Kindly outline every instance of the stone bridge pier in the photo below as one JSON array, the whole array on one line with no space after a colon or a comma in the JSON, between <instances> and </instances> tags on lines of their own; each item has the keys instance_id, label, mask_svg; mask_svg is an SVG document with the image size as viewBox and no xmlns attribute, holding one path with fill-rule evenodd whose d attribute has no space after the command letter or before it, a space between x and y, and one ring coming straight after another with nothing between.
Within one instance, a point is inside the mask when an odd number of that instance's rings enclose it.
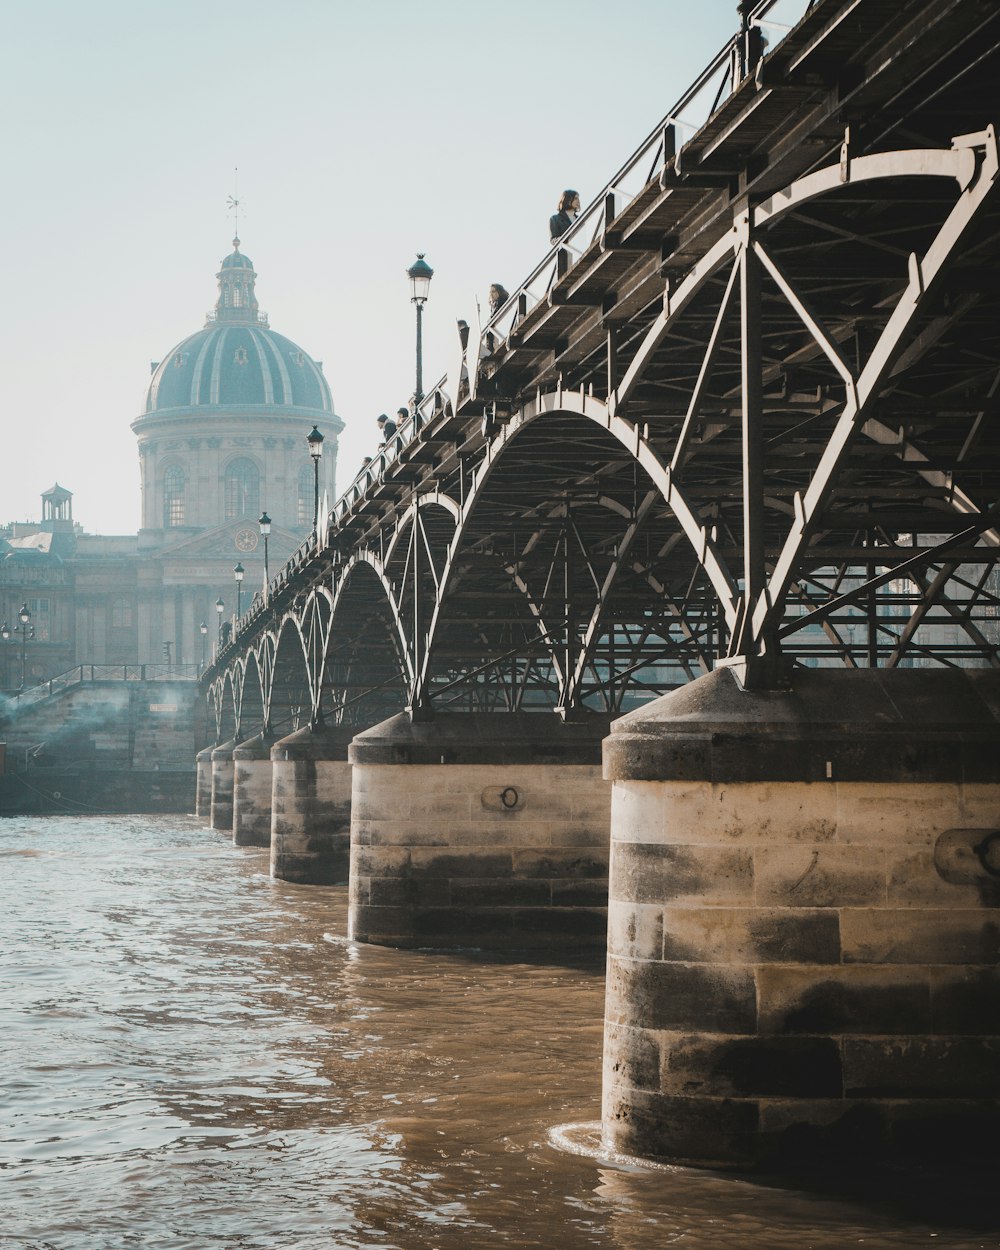
<instances>
[{"instance_id":1,"label":"stone bridge pier","mask_svg":"<svg viewBox=\"0 0 1000 1250\"><path fill-rule=\"evenodd\" d=\"M232 827L234 844L267 848L271 845L272 780L271 750L273 743L273 736L264 729L255 735L239 743L233 750L233 804Z\"/></svg>"},{"instance_id":2,"label":"stone bridge pier","mask_svg":"<svg viewBox=\"0 0 1000 1250\"><path fill-rule=\"evenodd\" d=\"M554 948L604 944L606 925L609 789L600 772L600 742L608 730L609 718L594 714L565 722L551 713L455 713L414 721L404 712L356 736L348 751L353 768L351 832L349 937L399 947Z\"/></svg>"},{"instance_id":3,"label":"stone bridge pier","mask_svg":"<svg viewBox=\"0 0 1000 1250\"><path fill-rule=\"evenodd\" d=\"M209 806L210 828L221 831L231 831L233 826L234 769L233 753L238 744L234 737L212 748L210 753L211 769L211 788Z\"/></svg>"},{"instance_id":4,"label":"stone bridge pier","mask_svg":"<svg viewBox=\"0 0 1000 1250\"><path fill-rule=\"evenodd\" d=\"M627 1152L711 1165L748 1165L814 1154L831 1158L932 1154L948 1158L997 1154L1000 1084L1000 673L968 670L796 671L787 690L750 693L724 668L618 719L605 745L605 774L613 783L603 1123L607 1144Z\"/></svg>"},{"instance_id":5,"label":"stone bridge pier","mask_svg":"<svg viewBox=\"0 0 1000 1250\"><path fill-rule=\"evenodd\" d=\"M270 857L271 873L276 878L304 884L347 883L349 870L351 827L351 766L348 760L348 745L358 730L356 726L335 725L301 729L275 742L270 751L271 789Z\"/></svg>"}]
</instances>

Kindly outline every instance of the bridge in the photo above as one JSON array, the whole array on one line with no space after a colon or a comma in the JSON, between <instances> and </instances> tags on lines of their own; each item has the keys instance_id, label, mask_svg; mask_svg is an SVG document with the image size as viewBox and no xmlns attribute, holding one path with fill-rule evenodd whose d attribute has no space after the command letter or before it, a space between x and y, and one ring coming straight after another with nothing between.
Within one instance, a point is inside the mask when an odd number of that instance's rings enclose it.
<instances>
[{"instance_id":1,"label":"bridge","mask_svg":"<svg viewBox=\"0 0 1000 1250\"><path fill-rule=\"evenodd\" d=\"M305 882L349 881L352 937L404 946L609 945L604 1135L618 1149L703 1162L762 1162L789 1150L995 1149L997 908L1000 876L1000 438L1000 197L995 85L1000 67L1000 9L987 0L764 0L740 6L743 26L497 313L457 343L451 367L241 620L202 681L215 715L216 743L199 756L199 809L241 844L269 845L274 875Z\"/></svg>"}]
</instances>

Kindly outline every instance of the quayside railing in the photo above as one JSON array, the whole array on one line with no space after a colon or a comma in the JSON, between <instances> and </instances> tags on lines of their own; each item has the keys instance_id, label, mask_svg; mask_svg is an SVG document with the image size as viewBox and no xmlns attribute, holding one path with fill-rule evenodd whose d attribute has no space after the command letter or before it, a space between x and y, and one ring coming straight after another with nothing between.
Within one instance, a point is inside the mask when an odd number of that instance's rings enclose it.
<instances>
[{"instance_id":1,"label":"quayside railing","mask_svg":"<svg viewBox=\"0 0 1000 1250\"><path fill-rule=\"evenodd\" d=\"M32 705L77 686L89 683L122 682L153 682L158 681L195 680L200 676L201 666L192 664L156 664L112 665L82 664L11 696L7 703L19 708Z\"/></svg>"}]
</instances>

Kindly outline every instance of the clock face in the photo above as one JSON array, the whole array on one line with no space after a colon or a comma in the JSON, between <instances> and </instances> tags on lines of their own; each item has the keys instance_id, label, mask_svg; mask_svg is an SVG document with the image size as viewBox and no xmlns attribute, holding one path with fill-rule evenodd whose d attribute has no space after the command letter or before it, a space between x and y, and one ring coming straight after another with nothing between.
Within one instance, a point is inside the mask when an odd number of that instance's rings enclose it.
<instances>
[{"instance_id":1,"label":"clock face","mask_svg":"<svg viewBox=\"0 0 1000 1250\"><path fill-rule=\"evenodd\" d=\"M235 535L235 546L238 551L243 552L251 552L257 549L259 538L258 531L248 528L244 528L237 531Z\"/></svg>"}]
</instances>

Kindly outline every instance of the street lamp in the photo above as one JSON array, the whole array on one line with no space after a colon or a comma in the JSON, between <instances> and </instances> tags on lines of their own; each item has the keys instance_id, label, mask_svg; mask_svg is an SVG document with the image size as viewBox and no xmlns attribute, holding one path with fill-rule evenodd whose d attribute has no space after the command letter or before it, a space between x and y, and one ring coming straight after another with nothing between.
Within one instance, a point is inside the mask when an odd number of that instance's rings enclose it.
<instances>
[{"instance_id":1,"label":"street lamp","mask_svg":"<svg viewBox=\"0 0 1000 1250\"><path fill-rule=\"evenodd\" d=\"M414 408L423 400L422 382L422 311L429 294L429 285L434 272L424 259L424 254L420 253L414 263L406 271L411 283L411 301L416 305L416 384L414 396Z\"/></svg>"},{"instance_id":2,"label":"street lamp","mask_svg":"<svg viewBox=\"0 0 1000 1250\"><path fill-rule=\"evenodd\" d=\"M201 667L203 671L206 663L206 648L208 629L207 623L203 620L198 627L201 635Z\"/></svg>"},{"instance_id":3,"label":"street lamp","mask_svg":"<svg viewBox=\"0 0 1000 1250\"><path fill-rule=\"evenodd\" d=\"M223 616L225 608L224 602L220 595L216 602L215 606L218 616L218 630L220 645L221 643Z\"/></svg>"},{"instance_id":4,"label":"street lamp","mask_svg":"<svg viewBox=\"0 0 1000 1250\"><path fill-rule=\"evenodd\" d=\"M0 638L2 638L4 643L4 689L8 688L10 683L9 664L9 653L7 644L9 644L11 637L11 631L8 622L5 620L0 628Z\"/></svg>"},{"instance_id":5,"label":"street lamp","mask_svg":"<svg viewBox=\"0 0 1000 1250\"><path fill-rule=\"evenodd\" d=\"M318 538L319 526L319 462L322 456L322 451L324 436L315 424L312 430L307 437L307 441L314 468L314 526L313 530L314 536Z\"/></svg>"},{"instance_id":6,"label":"street lamp","mask_svg":"<svg viewBox=\"0 0 1000 1250\"><path fill-rule=\"evenodd\" d=\"M269 586L269 569L268 546L268 540L271 529L271 519L264 510L259 518L259 522L260 532L263 538L264 544L265 586Z\"/></svg>"},{"instance_id":7,"label":"street lamp","mask_svg":"<svg viewBox=\"0 0 1000 1250\"><path fill-rule=\"evenodd\" d=\"M21 662L19 691L24 689L26 674L26 643L28 639L31 613L25 601L19 610L18 617L20 623L19 630L21 637Z\"/></svg>"},{"instance_id":8,"label":"street lamp","mask_svg":"<svg viewBox=\"0 0 1000 1250\"><path fill-rule=\"evenodd\" d=\"M237 611L236 616L238 621L241 616L241 601L242 583L245 573L245 569L239 561L234 567L234 574L237 592Z\"/></svg>"}]
</instances>

